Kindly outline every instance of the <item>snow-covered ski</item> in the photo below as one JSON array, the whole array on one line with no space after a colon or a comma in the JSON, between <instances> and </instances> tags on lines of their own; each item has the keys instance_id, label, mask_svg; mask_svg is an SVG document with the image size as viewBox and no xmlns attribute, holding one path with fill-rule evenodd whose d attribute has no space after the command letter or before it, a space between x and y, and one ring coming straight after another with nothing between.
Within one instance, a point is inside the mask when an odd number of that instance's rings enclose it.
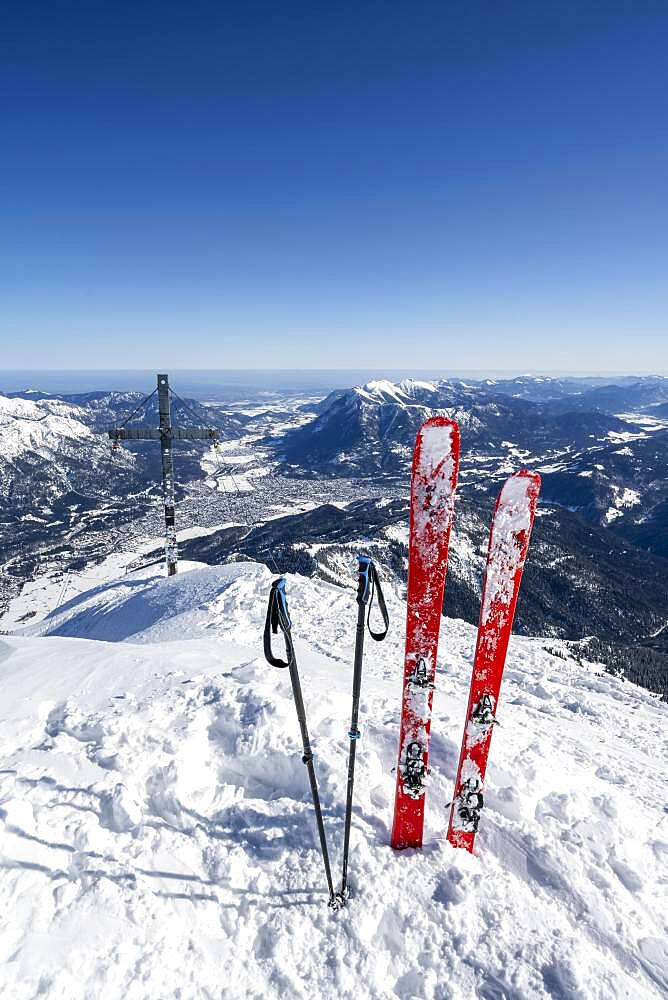
<instances>
[{"instance_id":1,"label":"snow-covered ski","mask_svg":"<svg viewBox=\"0 0 668 1000\"><path fill-rule=\"evenodd\" d=\"M540 488L540 475L522 470L510 477L500 491L492 521L475 656L466 719L448 831L448 839L455 847L462 847L472 852L482 807L485 776L503 671Z\"/></svg>"},{"instance_id":2,"label":"snow-covered ski","mask_svg":"<svg viewBox=\"0 0 668 1000\"><path fill-rule=\"evenodd\" d=\"M396 849L421 846L424 818L424 808L434 682L447 562L448 548L459 462L459 431L457 423L442 416L435 416L426 421L418 431L413 458L411 489L407 618L399 755L391 845Z\"/></svg>"}]
</instances>

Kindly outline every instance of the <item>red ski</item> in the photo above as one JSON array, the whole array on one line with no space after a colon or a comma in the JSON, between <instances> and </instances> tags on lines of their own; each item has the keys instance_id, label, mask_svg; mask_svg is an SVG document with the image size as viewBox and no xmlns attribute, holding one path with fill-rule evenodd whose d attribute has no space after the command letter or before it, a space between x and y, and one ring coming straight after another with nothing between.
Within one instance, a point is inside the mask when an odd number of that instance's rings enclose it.
<instances>
[{"instance_id":1,"label":"red ski","mask_svg":"<svg viewBox=\"0 0 668 1000\"><path fill-rule=\"evenodd\" d=\"M515 474L506 481L499 495L492 521L477 641L466 720L447 838L453 846L465 848L472 853L483 802L483 790L486 770L504 666L540 488L540 476L536 473L524 471Z\"/></svg>"},{"instance_id":2,"label":"red ski","mask_svg":"<svg viewBox=\"0 0 668 1000\"><path fill-rule=\"evenodd\" d=\"M457 423L444 417L436 416L424 422L418 433L413 458L411 493L406 638L401 725L394 817L391 838L392 848L420 847L422 843L424 808L433 692L449 540L459 459L459 431Z\"/></svg>"}]
</instances>

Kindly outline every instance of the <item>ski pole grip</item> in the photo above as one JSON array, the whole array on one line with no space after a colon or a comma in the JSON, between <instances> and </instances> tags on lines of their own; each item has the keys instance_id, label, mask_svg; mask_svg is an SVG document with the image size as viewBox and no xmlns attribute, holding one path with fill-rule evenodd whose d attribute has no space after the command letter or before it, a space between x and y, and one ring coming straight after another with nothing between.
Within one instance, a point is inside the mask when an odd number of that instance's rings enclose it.
<instances>
[{"instance_id":1,"label":"ski pole grip","mask_svg":"<svg viewBox=\"0 0 668 1000\"><path fill-rule=\"evenodd\" d=\"M381 641L386 637L389 627L389 616L378 573L373 560L365 555L359 555L359 576L357 600L359 605L368 605L369 609L367 615L367 627L370 635L376 641ZM375 595L377 605L383 620L383 630L375 631L371 628L370 618Z\"/></svg>"},{"instance_id":2,"label":"ski pole grip","mask_svg":"<svg viewBox=\"0 0 668 1000\"><path fill-rule=\"evenodd\" d=\"M358 579L357 602L360 605L366 605L369 599L371 592L373 563L370 557L361 553L358 557Z\"/></svg>"},{"instance_id":3,"label":"ski pole grip","mask_svg":"<svg viewBox=\"0 0 668 1000\"><path fill-rule=\"evenodd\" d=\"M280 578L272 583L269 597L263 637L265 659L273 666L281 668L288 668L294 662L294 652L291 635L291 622L289 614L284 578ZM277 634L279 626L283 634L288 659L284 660L274 655L271 642L271 634Z\"/></svg>"},{"instance_id":4,"label":"ski pole grip","mask_svg":"<svg viewBox=\"0 0 668 1000\"><path fill-rule=\"evenodd\" d=\"M367 617L367 625L369 633L374 641L381 641L385 639L389 629L389 615L375 564L371 564L373 586L371 599L369 605L369 611ZM370 621L371 610L374 592L375 590L378 608L383 620L383 629L380 631L375 631L371 628Z\"/></svg>"}]
</instances>

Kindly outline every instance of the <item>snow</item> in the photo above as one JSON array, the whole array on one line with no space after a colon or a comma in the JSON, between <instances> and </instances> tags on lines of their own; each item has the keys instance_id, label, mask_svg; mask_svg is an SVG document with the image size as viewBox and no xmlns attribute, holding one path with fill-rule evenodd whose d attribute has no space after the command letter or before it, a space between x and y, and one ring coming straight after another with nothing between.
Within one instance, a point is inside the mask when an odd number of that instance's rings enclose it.
<instances>
[{"instance_id":1,"label":"snow","mask_svg":"<svg viewBox=\"0 0 668 1000\"><path fill-rule=\"evenodd\" d=\"M210 488L215 489L226 495L233 495L236 493L243 493L252 492L255 488L248 475L224 475L216 474L216 476L207 478L206 483Z\"/></svg>"},{"instance_id":2,"label":"snow","mask_svg":"<svg viewBox=\"0 0 668 1000\"><path fill-rule=\"evenodd\" d=\"M416 405L415 400L416 392L437 394L439 390L438 385L433 382L409 378L396 383L385 379L373 380L354 389L354 393L363 400L374 404L391 402L403 408Z\"/></svg>"},{"instance_id":3,"label":"snow","mask_svg":"<svg viewBox=\"0 0 668 1000\"><path fill-rule=\"evenodd\" d=\"M122 573L132 573L132 578L157 574L156 566L151 566L145 570L131 570L132 565L157 548L162 552L164 545L164 534L148 539L131 550L113 553L96 565L88 565L82 572L72 571L64 573L50 570L25 583L17 596L10 601L5 611L0 617L0 631L13 631L29 618L32 624L40 622L67 598L71 600L75 595L83 594L95 586L114 580ZM197 526L179 530L176 535L179 543L198 537L202 537L231 526L233 522L222 522L208 527ZM189 564L182 559L179 564L181 571L188 569Z\"/></svg>"},{"instance_id":4,"label":"snow","mask_svg":"<svg viewBox=\"0 0 668 1000\"><path fill-rule=\"evenodd\" d=\"M200 460L201 467L206 476L206 482L209 488L230 495L252 492L257 488L253 479L266 477L270 472L269 467L259 464L260 454L253 439L248 439L252 452L244 454L240 452L241 442L237 440L223 442L206 450Z\"/></svg>"},{"instance_id":5,"label":"snow","mask_svg":"<svg viewBox=\"0 0 668 1000\"><path fill-rule=\"evenodd\" d=\"M30 473L39 480L41 489L55 498L75 488L75 481L81 489L81 470L108 470L110 461L110 443L108 437L95 433L80 419L84 414L82 408L51 399L29 400L6 397L0 394L0 497L15 500L25 493L27 486L32 480ZM135 456L126 451L117 453L116 462L127 472L135 465ZM51 522L52 526L61 522Z\"/></svg>"},{"instance_id":6,"label":"snow","mask_svg":"<svg viewBox=\"0 0 668 1000\"><path fill-rule=\"evenodd\" d=\"M409 401L406 394L396 385L388 380L373 380L356 389L357 394L368 401L375 402L386 402L388 399L404 407Z\"/></svg>"},{"instance_id":7,"label":"snow","mask_svg":"<svg viewBox=\"0 0 668 1000\"><path fill-rule=\"evenodd\" d=\"M249 464L255 461L254 455L233 455L225 454L225 462L229 464L233 464L240 465Z\"/></svg>"},{"instance_id":8,"label":"snow","mask_svg":"<svg viewBox=\"0 0 668 1000\"><path fill-rule=\"evenodd\" d=\"M617 499L618 505L626 507L638 505L641 501L641 496L638 491L628 488L624 488L621 492Z\"/></svg>"},{"instance_id":9,"label":"snow","mask_svg":"<svg viewBox=\"0 0 668 1000\"><path fill-rule=\"evenodd\" d=\"M614 415L626 422L640 426L646 431L654 431L668 428L668 418L658 418L646 413L619 413Z\"/></svg>"},{"instance_id":10,"label":"snow","mask_svg":"<svg viewBox=\"0 0 668 1000\"><path fill-rule=\"evenodd\" d=\"M644 439L648 437L648 434L643 432L637 433L622 431L609 431L607 435L607 439L615 443L627 442Z\"/></svg>"},{"instance_id":11,"label":"snow","mask_svg":"<svg viewBox=\"0 0 668 1000\"><path fill-rule=\"evenodd\" d=\"M452 475L452 459L449 457L444 461L444 456L450 456L452 449L452 425L426 422L421 429L422 443L422 450L421 454L424 467L424 474L428 476L434 476L438 470L439 479L444 479L448 482Z\"/></svg>"},{"instance_id":12,"label":"snow","mask_svg":"<svg viewBox=\"0 0 668 1000\"><path fill-rule=\"evenodd\" d=\"M199 525L177 531L177 539L179 543L197 538L201 538L233 526L234 522L226 521L206 527Z\"/></svg>"},{"instance_id":13,"label":"snow","mask_svg":"<svg viewBox=\"0 0 668 1000\"><path fill-rule=\"evenodd\" d=\"M564 643L516 637L511 641L474 857L447 844L445 833L467 697L475 630L463 622L443 619L433 717L424 850L394 854L388 845L399 725L405 604L388 594L393 626L386 642L366 644L350 867L353 896L346 911L330 912L287 672L268 667L260 649L270 575L264 566L245 563L224 567L198 567L172 578L147 574L105 583L59 608L46 626L0 640L0 753L1 995L9 1000L114 998L372 998L646 1000L665 996L668 985L665 939L666 775L661 763L668 707L646 691L572 660ZM333 865L340 865L355 619L354 560L351 555L350 590L289 575L287 589Z\"/></svg>"},{"instance_id":14,"label":"snow","mask_svg":"<svg viewBox=\"0 0 668 1000\"><path fill-rule=\"evenodd\" d=\"M632 507L638 505L641 501L641 496L639 492L630 488L623 488L613 485L612 489L614 494L614 506L608 508L604 516L605 523L609 524L618 518L623 516L623 510L618 509Z\"/></svg>"},{"instance_id":15,"label":"snow","mask_svg":"<svg viewBox=\"0 0 668 1000\"><path fill-rule=\"evenodd\" d=\"M427 381L416 379L404 379L398 384L403 388L407 388L415 387L434 393L439 391L437 384L431 381Z\"/></svg>"},{"instance_id":16,"label":"snow","mask_svg":"<svg viewBox=\"0 0 668 1000\"><path fill-rule=\"evenodd\" d=\"M536 490L534 480L528 476L518 474L508 479L502 488L494 518L484 589L481 623L485 627L493 614L501 620L507 616L516 574L523 564L532 523L531 500L532 491Z\"/></svg>"},{"instance_id":17,"label":"snow","mask_svg":"<svg viewBox=\"0 0 668 1000\"><path fill-rule=\"evenodd\" d=\"M54 400L31 401L18 398L10 399L0 394L0 458L15 461L29 451L46 457L58 454L59 441L79 443L83 440L91 444L97 439L92 431L75 416L79 408Z\"/></svg>"}]
</instances>

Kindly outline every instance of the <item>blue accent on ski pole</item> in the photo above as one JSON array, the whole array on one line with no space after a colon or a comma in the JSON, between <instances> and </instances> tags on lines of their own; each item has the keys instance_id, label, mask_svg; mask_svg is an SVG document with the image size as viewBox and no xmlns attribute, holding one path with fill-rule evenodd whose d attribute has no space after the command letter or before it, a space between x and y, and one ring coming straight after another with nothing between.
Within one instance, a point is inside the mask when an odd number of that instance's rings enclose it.
<instances>
[{"instance_id":1,"label":"blue accent on ski pole","mask_svg":"<svg viewBox=\"0 0 668 1000\"><path fill-rule=\"evenodd\" d=\"M285 579L280 577L275 586L276 596L279 603L281 613L284 615L285 622L290 629L292 624L289 613L286 590Z\"/></svg>"},{"instance_id":2,"label":"blue accent on ski pole","mask_svg":"<svg viewBox=\"0 0 668 1000\"><path fill-rule=\"evenodd\" d=\"M359 604L366 604L369 597L372 578L373 563L371 558L365 554L358 554L357 558L359 563L358 570L359 578L357 600Z\"/></svg>"}]
</instances>

